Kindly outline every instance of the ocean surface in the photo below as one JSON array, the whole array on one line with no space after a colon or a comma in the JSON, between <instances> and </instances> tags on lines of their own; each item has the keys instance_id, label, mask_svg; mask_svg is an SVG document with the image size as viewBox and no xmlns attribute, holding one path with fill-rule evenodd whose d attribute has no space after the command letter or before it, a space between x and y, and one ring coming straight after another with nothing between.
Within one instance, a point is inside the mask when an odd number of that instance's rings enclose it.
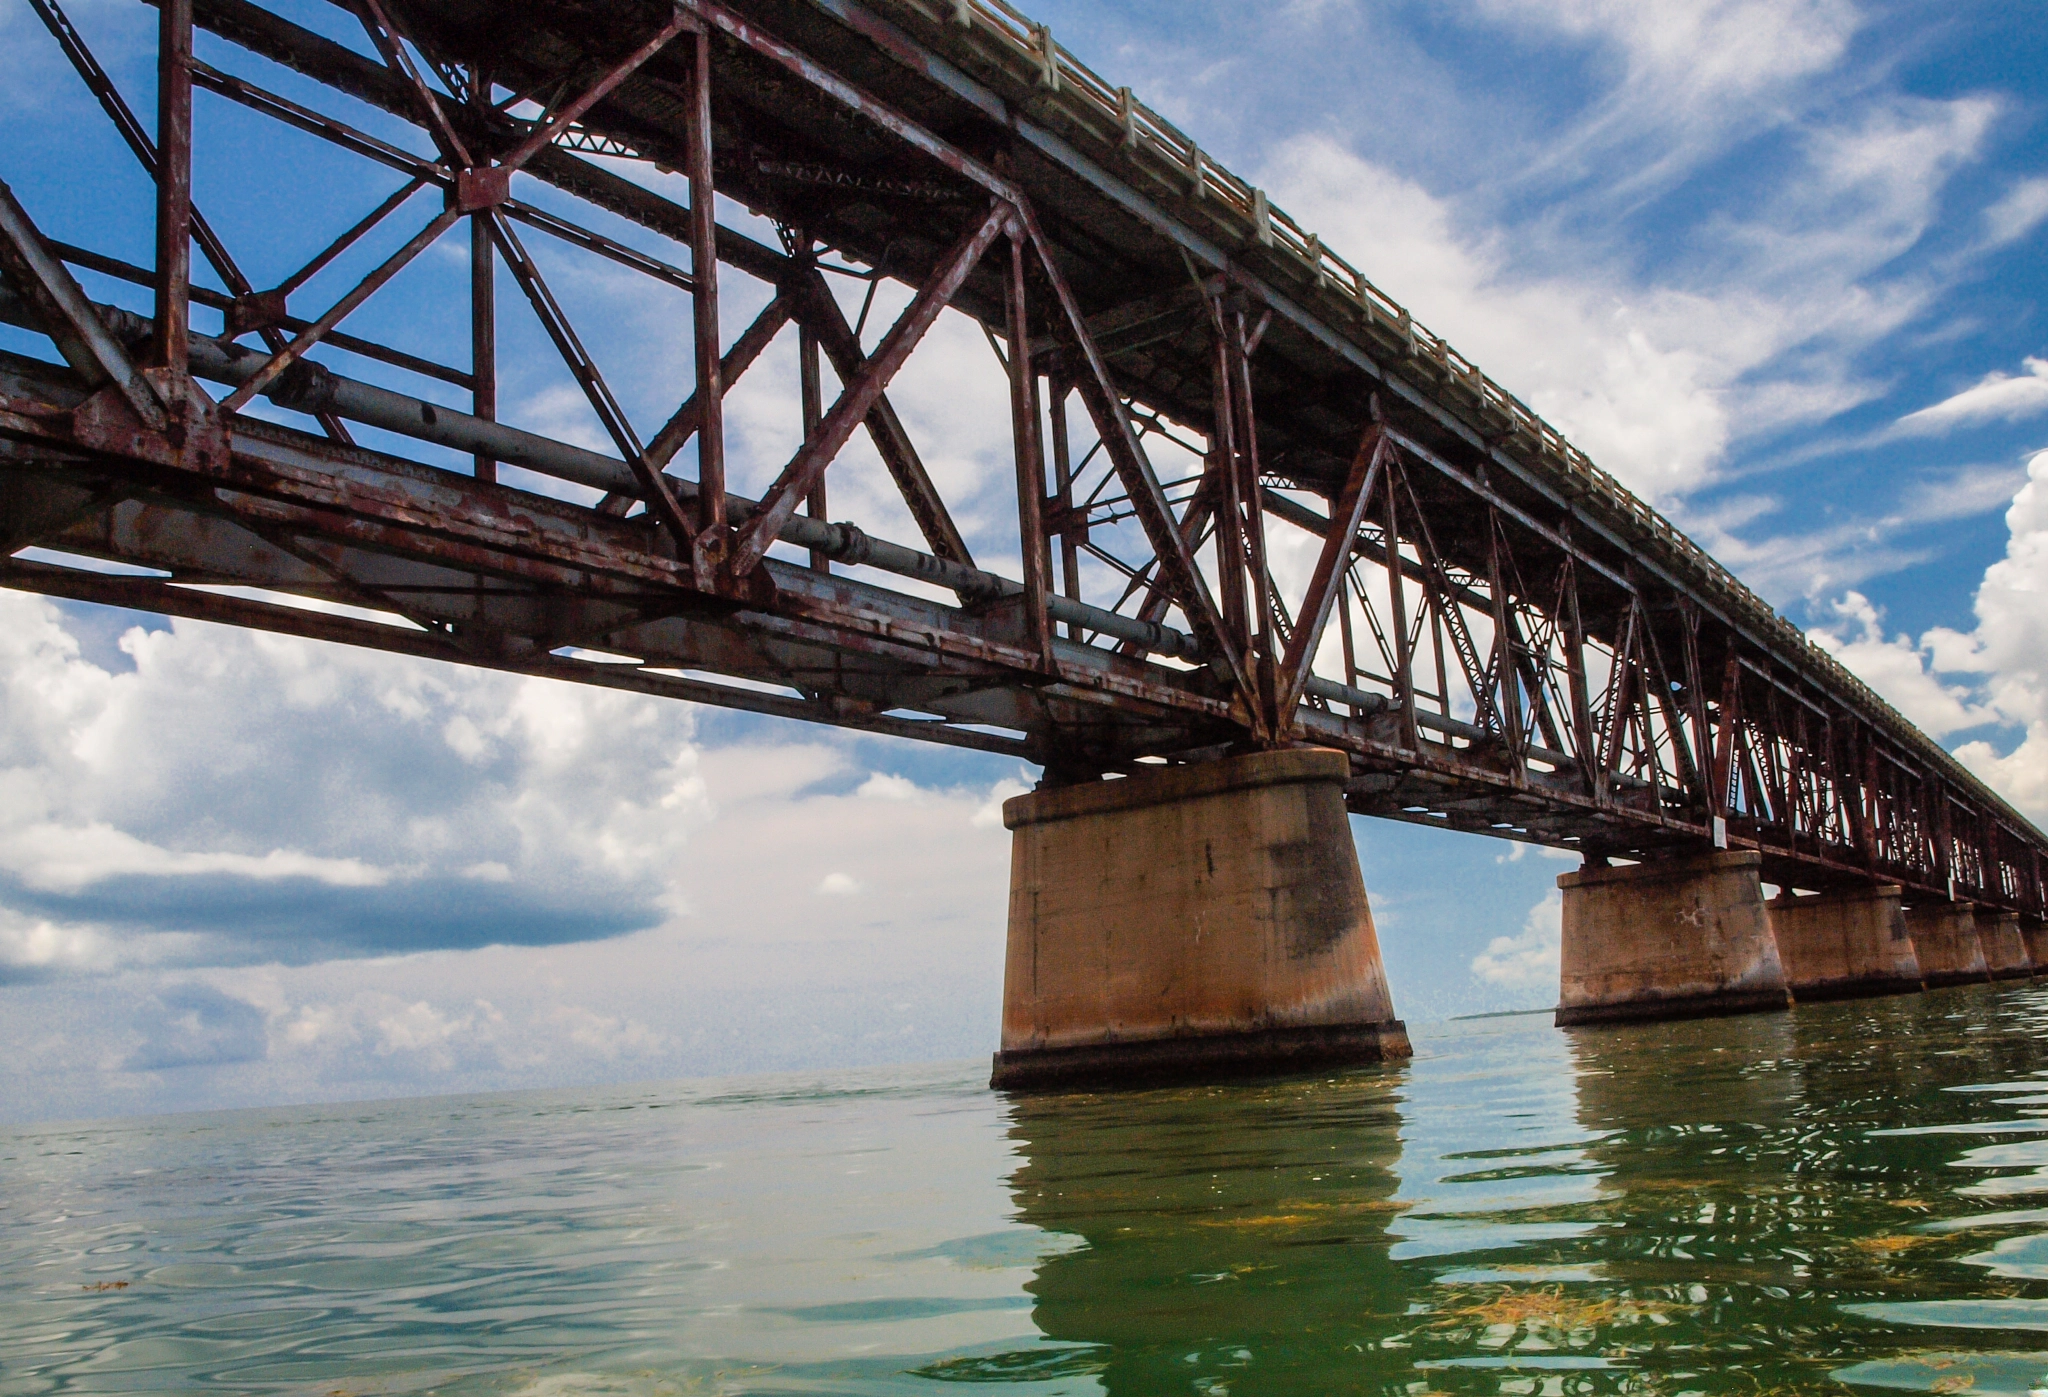
<instances>
[{"instance_id":1,"label":"ocean surface","mask_svg":"<svg viewBox=\"0 0 2048 1397\"><path fill-rule=\"evenodd\" d=\"M117 1392L354 1394L983 1393L1239 1394L2025 1392L2048 1368L2048 987L1978 988L1694 1024L1557 1032L1544 1017L1498 1017L1417 1030L1413 1063L1284 1081L1124 1094L1003 1098L984 1089L985 1063L224 1113L0 1129L0 1394Z\"/></svg>"}]
</instances>

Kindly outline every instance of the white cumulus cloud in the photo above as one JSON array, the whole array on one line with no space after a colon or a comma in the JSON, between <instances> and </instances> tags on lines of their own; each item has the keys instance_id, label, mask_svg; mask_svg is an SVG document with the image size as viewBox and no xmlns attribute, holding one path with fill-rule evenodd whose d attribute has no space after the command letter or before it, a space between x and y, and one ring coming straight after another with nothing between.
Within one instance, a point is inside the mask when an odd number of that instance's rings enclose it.
<instances>
[{"instance_id":1,"label":"white cumulus cloud","mask_svg":"<svg viewBox=\"0 0 2048 1397\"><path fill-rule=\"evenodd\" d=\"M429 946L581 939L659 922L683 901L667 874L689 834L708 818L689 708L642 698L185 621L121 636L127 667L87 657L52 601L0 591L0 975L183 961L196 964L400 950Z\"/></svg>"},{"instance_id":2,"label":"white cumulus cloud","mask_svg":"<svg viewBox=\"0 0 2048 1397\"><path fill-rule=\"evenodd\" d=\"M2028 461L2028 476L2006 512L2008 539L2004 556L1988 567L1974 599L1975 626L1968 631L1936 626L1914 641L1884 634L1881 615L1861 596L1852 592L1835 605L1842 623L1813 632L1816 641L1833 651L1911 719L1936 735L1994 721L2024 735L2006 751L2001 743L1979 738L1957 747L1956 755L2036 820L2048 820L2048 452L2040 452Z\"/></svg>"},{"instance_id":3,"label":"white cumulus cloud","mask_svg":"<svg viewBox=\"0 0 2048 1397\"><path fill-rule=\"evenodd\" d=\"M1885 634L1883 612L1860 593L1852 591L1830 605L1836 616L1838 629L1814 628L1809 637L1873 687L1922 730L1935 737L1997 720L1997 712L1981 702L1973 701L1966 686L1942 682L1930 669L1932 644L1916 644L1907 636Z\"/></svg>"},{"instance_id":4,"label":"white cumulus cloud","mask_svg":"<svg viewBox=\"0 0 2048 1397\"><path fill-rule=\"evenodd\" d=\"M1512 936L1493 937L1485 951L1470 962L1473 975L1485 984L1509 990L1541 990L1554 993L1559 983L1561 936L1561 893L1553 892L1529 911L1521 931Z\"/></svg>"}]
</instances>

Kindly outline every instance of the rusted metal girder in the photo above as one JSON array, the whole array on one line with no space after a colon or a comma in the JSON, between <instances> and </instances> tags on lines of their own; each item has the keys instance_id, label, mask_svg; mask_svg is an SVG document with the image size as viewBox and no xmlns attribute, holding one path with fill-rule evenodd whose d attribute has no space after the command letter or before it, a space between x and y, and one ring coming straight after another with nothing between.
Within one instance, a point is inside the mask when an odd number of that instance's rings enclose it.
<instances>
[{"instance_id":1,"label":"rusted metal girder","mask_svg":"<svg viewBox=\"0 0 2048 1397\"><path fill-rule=\"evenodd\" d=\"M1073 781L1260 746L1328 745L1351 755L1353 811L1638 859L1721 845L1761 850L1769 879L1799 888L1878 879L2040 914L2043 836L1662 521L1192 141L1037 37L1019 48L1007 11L978 0L625 0L602 33L567 0L537 0L512 23L479 0L352 0L379 62L244 0L162 0L158 142L151 142L51 0L32 0L158 185L159 253L152 269L46 241L12 193L0 194L0 318L48 335L51 358L0 357L0 584L1001 752ZM400 174L406 183L271 292L250 288L189 199L191 88ZM1019 560L1017 580L981 571L887 390L947 308L981 322L1006 378L1016 511L981 547ZM678 408L646 444L520 240L515 223L692 298L691 363L675 366ZM340 321L458 219L470 219L470 370L339 332ZM497 422L498 261L583 387L615 456ZM723 395L785 333L798 339L789 409L802 443L759 502L725 488ZM189 56L190 23L419 127L432 159ZM827 485L863 427L924 548L826 517ZM429 188L445 207L315 320L290 318L284 301ZM826 283L841 272L911 287L910 306L870 351ZM470 394L471 412L343 377L312 358L331 343ZM667 240L662 257L513 196L534 179ZM87 301L68 265L146 283L158 302L148 318ZM344 421L462 453L463 471L351 445ZM685 204L574 154L646 159L686 174ZM765 309L728 344L719 299L733 276L765 287ZM719 195L779 225L781 251L716 223ZM517 487L504 465L602 493L589 507ZM192 287L186 259L196 238L232 294ZM325 436L249 417L256 398L315 419ZM223 312L219 338L191 326L191 304Z\"/></svg>"}]
</instances>

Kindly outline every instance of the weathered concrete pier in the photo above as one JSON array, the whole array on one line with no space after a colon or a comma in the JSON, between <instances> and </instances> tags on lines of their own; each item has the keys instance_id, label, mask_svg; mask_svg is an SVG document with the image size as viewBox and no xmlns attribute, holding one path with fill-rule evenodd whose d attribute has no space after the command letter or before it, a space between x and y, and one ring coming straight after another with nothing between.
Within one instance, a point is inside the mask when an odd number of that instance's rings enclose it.
<instances>
[{"instance_id":1,"label":"weathered concrete pier","mask_svg":"<svg viewBox=\"0 0 2048 1397\"><path fill-rule=\"evenodd\" d=\"M1774 1010L1797 1002L1855 998L2030 977L2048 967L2036 951L2048 949L2040 924L2005 909L1918 895L1910 906L1898 883L1844 884L1813 894L1787 889L1765 899L1759 853L1717 852L1697 857L1619 866L1590 866L1557 878L1564 897L1558 1025L1693 1017Z\"/></svg>"},{"instance_id":2,"label":"weathered concrete pier","mask_svg":"<svg viewBox=\"0 0 2048 1397\"><path fill-rule=\"evenodd\" d=\"M1784 1007L1789 1003L1787 984L1758 876L1760 857L1754 853L1717 851L1693 858L1610 867L1590 866L1558 878L1563 894L1560 998L1555 1020L1561 1025L1744 1013Z\"/></svg>"},{"instance_id":3,"label":"weathered concrete pier","mask_svg":"<svg viewBox=\"0 0 2048 1397\"><path fill-rule=\"evenodd\" d=\"M1935 988L1990 981L1990 971L1977 930L1975 908L1969 903L1929 899L1914 902L1907 909L1907 923L1928 988Z\"/></svg>"},{"instance_id":4,"label":"weathered concrete pier","mask_svg":"<svg viewBox=\"0 0 2048 1397\"><path fill-rule=\"evenodd\" d=\"M2022 915L2020 919L2020 928L2023 942L2036 975L2048 974L2048 925L2041 917Z\"/></svg>"},{"instance_id":5,"label":"weathered concrete pier","mask_svg":"<svg viewBox=\"0 0 2048 1397\"><path fill-rule=\"evenodd\" d=\"M1786 892L1767 901L1769 918L1790 991L1796 1001L1816 1001L1910 992L1924 989L1924 981L1904 911L1901 887L1894 883L1801 896Z\"/></svg>"},{"instance_id":6,"label":"weathered concrete pier","mask_svg":"<svg viewBox=\"0 0 2048 1397\"><path fill-rule=\"evenodd\" d=\"M1026 794L1005 802L1004 819L1014 836L1001 1050L995 1058L994 1085L1016 1087L1292 1069L1408 1056L1408 1039L1393 1007L1343 798L1350 763L1341 751L1300 750L1250 755Z\"/></svg>"},{"instance_id":7,"label":"weathered concrete pier","mask_svg":"<svg viewBox=\"0 0 2048 1397\"><path fill-rule=\"evenodd\" d=\"M1989 976L1994 980L2024 979L2033 976L2034 967L2020 930L2018 914L2004 909L1979 906L1974 909L1974 920L1978 939Z\"/></svg>"}]
</instances>

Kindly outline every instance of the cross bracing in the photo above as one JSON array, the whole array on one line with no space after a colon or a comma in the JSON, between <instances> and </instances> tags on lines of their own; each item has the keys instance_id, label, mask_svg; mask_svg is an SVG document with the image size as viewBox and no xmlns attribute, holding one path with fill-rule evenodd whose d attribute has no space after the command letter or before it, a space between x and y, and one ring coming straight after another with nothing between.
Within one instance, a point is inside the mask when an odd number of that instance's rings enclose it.
<instances>
[{"instance_id":1,"label":"cross bracing","mask_svg":"<svg viewBox=\"0 0 2048 1397\"><path fill-rule=\"evenodd\" d=\"M1802 888L1875 877L2039 913L2042 835L1677 530L1187 134L1074 60L1047 31L996 0L753 0L523 6L516 23L483 2L351 0L365 42L348 47L247 0L163 0L158 121L141 121L49 0L31 0L157 185L158 256L147 268L42 236L30 201L6 200L0 317L47 335L52 353L0 363L0 520L8 585L1011 753L1068 782L1263 747L1315 744L1349 753L1353 810L1633 859L1717 845L1760 849L1772 880ZM250 110L385 173L391 196L275 287L254 286L190 195L191 97ZM1017 490L999 546L1019 559L1012 577L981 566L888 390L944 312L980 321L1008 395ZM625 269L689 301L693 344L666 422L635 422L533 254L535 246ZM468 367L341 328L429 246L468 237ZM599 451L497 422L497 328L529 315L574 377L612 449ZM723 397L780 338L796 341L801 444L753 497L728 486ZM856 468L880 472L911 533L832 516L829 490ZM336 299L309 295L373 231L410 237ZM888 316L849 311L833 282L897 283L909 303ZM78 273L149 291L150 315L87 298ZM716 222L713 191L777 229L774 237ZM337 370L329 349L371 359L395 376L373 385ZM687 197L618 173L621 160L683 175ZM236 63L191 58L188 24L228 41ZM746 323L720 313L721 280L766 302ZM375 135L365 110L416 128L411 147ZM317 103L280 92L278 65L320 85ZM374 451L353 440L364 426L413 445ZM467 413L428 401L432 385L469 394ZM225 291L192 285L193 245ZM601 231L614 218L652 236L632 243Z\"/></svg>"}]
</instances>

